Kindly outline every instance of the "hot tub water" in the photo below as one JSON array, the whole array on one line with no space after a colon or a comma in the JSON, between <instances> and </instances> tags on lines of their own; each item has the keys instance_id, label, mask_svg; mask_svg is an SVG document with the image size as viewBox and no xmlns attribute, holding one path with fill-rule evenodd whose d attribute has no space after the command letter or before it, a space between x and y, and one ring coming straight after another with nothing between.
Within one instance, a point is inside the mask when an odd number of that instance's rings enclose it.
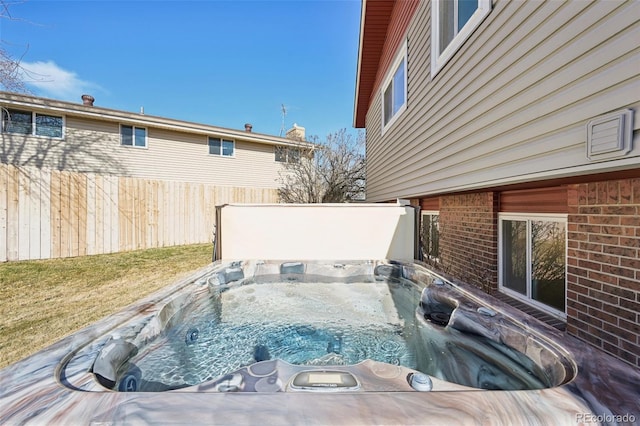
<instances>
[{"instance_id":1,"label":"hot tub water","mask_svg":"<svg viewBox=\"0 0 640 426\"><path fill-rule=\"evenodd\" d=\"M160 336L141 348L121 368L120 377L135 377L137 391L155 391L177 389L214 380L256 363L276 359L295 365L320 366L348 366L371 360L404 367L455 383L482 389L536 389L552 386L552 379L528 357L492 339L446 327L454 307L432 301L424 292L425 286L398 276L381 274L361 281L324 279L317 282L297 274L274 275L269 279L243 280L240 274L228 283L226 279L214 280L209 292L203 292L199 298L181 311ZM121 378L119 390L130 390Z\"/></svg>"},{"instance_id":2,"label":"hot tub water","mask_svg":"<svg viewBox=\"0 0 640 426\"><path fill-rule=\"evenodd\" d=\"M415 350L411 346L409 337L413 328L413 312L396 312L387 283L286 283L254 284L225 289L199 301L188 315L189 321L176 325L129 361L141 371L143 382L163 383L169 388L177 388L202 383L256 362L272 359L279 359L295 365L352 365L368 359L412 368L416 367ZM193 339L196 329L198 338Z\"/></svg>"}]
</instances>

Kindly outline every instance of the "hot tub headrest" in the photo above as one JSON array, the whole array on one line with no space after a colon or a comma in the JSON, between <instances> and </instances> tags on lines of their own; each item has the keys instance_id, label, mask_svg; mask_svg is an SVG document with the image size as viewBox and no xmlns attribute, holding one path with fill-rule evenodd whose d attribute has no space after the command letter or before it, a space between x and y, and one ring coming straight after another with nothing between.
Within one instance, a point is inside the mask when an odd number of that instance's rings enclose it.
<instances>
[{"instance_id":1,"label":"hot tub headrest","mask_svg":"<svg viewBox=\"0 0 640 426\"><path fill-rule=\"evenodd\" d=\"M128 359L137 354L138 348L132 343L120 338L115 339L111 338L105 345L100 352L92 368L93 373L97 376L100 382L107 387L111 388L116 384L118 370Z\"/></svg>"}]
</instances>

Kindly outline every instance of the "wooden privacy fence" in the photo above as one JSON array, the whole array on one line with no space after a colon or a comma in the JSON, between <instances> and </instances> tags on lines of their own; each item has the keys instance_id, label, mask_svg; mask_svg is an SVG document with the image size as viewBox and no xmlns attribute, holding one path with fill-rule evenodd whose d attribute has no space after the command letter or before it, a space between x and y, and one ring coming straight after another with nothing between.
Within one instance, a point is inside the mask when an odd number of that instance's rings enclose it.
<instances>
[{"instance_id":1,"label":"wooden privacy fence","mask_svg":"<svg viewBox=\"0 0 640 426\"><path fill-rule=\"evenodd\" d=\"M0 164L0 261L69 257L168 246L210 242L215 221L215 206L227 203L277 203L277 188L226 187L207 184L97 175Z\"/></svg>"}]
</instances>

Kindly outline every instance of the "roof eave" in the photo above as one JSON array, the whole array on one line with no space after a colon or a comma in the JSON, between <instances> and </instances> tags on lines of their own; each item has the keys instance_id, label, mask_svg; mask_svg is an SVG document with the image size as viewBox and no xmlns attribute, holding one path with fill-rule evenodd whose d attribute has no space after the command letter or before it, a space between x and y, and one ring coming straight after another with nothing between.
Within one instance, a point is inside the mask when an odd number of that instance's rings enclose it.
<instances>
[{"instance_id":1,"label":"roof eave","mask_svg":"<svg viewBox=\"0 0 640 426\"><path fill-rule=\"evenodd\" d=\"M358 61L356 81L356 89L354 107L354 127L359 128L365 127L366 116L376 79L377 70L382 53L385 38L394 5L394 0L383 0L371 1L363 0L362 5Z\"/></svg>"},{"instance_id":2,"label":"roof eave","mask_svg":"<svg viewBox=\"0 0 640 426\"><path fill-rule=\"evenodd\" d=\"M362 62L363 46L364 25L365 19L365 15L367 0L362 0L361 10L359 39L358 58L356 78L356 82L354 100L354 120L353 125L357 128L361 128L365 125L359 121L363 121L358 119L360 86L361 66Z\"/></svg>"},{"instance_id":3,"label":"roof eave","mask_svg":"<svg viewBox=\"0 0 640 426\"><path fill-rule=\"evenodd\" d=\"M80 104L7 92L0 92L0 103L8 106L39 109L46 111L53 111L61 114L121 123L138 125L189 133L205 135L213 135L241 139L245 141L273 145L304 145L315 146L308 142L293 141L285 138L264 134L232 129L197 123L149 115Z\"/></svg>"}]
</instances>

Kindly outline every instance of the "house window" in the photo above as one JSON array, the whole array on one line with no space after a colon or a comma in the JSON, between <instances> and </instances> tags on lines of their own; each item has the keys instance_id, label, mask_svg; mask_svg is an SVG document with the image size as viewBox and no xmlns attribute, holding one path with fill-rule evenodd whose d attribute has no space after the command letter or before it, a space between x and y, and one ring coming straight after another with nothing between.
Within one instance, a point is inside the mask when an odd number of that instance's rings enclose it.
<instances>
[{"instance_id":1,"label":"house window","mask_svg":"<svg viewBox=\"0 0 640 426\"><path fill-rule=\"evenodd\" d=\"M146 129L138 127L123 125L121 125L121 144L127 146L142 147L146 147L147 145Z\"/></svg>"},{"instance_id":2,"label":"house window","mask_svg":"<svg viewBox=\"0 0 640 426\"><path fill-rule=\"evenodd\" d=\"M62 138L62 127L63 129L62 117L41 114L35 113L35 127L36 135L49 137L56 138Z\"/></svg>"},{"instance_id":3,"label":"house window","mask_svg":"<svg viewBox=\"0 0 640 426\"><path fill-rule=\"evenodd\" d=\"M2 116L2 131L6 133L41 136L55 138L63 138L63 117L48 115L27 111L13 110L3 109Z\"/></svg>"},{"instance_id":4,"label":"house window","mask_svg":"<svg viewBox=\"0 0 640 426\"><path fill-rule=\"evenodd\" d=\"M299 149L281 146L275 146L275 162L297 163L296 164L300 162L301 153Z\"/></svg>"},{"instance_id":5,"label":"house window","mask_svg":"<svg viewBox=\"0 0 640 426\"><path fill-rule=\"evenodd\" d=\"M209 137L209 154L213 155L229 157L233 157L234 155L235 142L231 140L227 140L219 138Z\"/></svg>"},{"instance_id":6,"label":"house window","mask_svg":"<svg viewBox=\"0 0 640 426\"><path fill-rule=\"evenodd\" d=\"M424 260L439 260L439 212L422 211L421 230L421 246Z\"/></svg>"},{"instance_id":7,"label":"house window","mask_svg":"<svg viewBox=\"0 0 640 426\"><path fill-rule=\"evenodd\" d=\"M491 11L491 0L437 0L431 2L432 7L431 26L431 71L432 77L454 56L456 52Z\"/></svg>"},{"instance_id":8,"label":"house window","mask_svg":"<svg viewBox=\"0 0 640 426\"><path fill-rule=\"evenodd\" d=\"M565 317L566 285L566 216L501 215L499 221L500 254L499 277L501 291L530 303L559 317Z\"/></svg>"},{"instance_id":9,"label":"house window","mask_svg":"<svg viewBox=\"0 0 640 426\"><path fill-rule=\"evenodd\" d=\"M393 124L400 115L406 109L407 101L407 44L406 40L391 67L391 72L384 81L382 88L382 128L383 132Z\"/></svg>"}]
</instances>

